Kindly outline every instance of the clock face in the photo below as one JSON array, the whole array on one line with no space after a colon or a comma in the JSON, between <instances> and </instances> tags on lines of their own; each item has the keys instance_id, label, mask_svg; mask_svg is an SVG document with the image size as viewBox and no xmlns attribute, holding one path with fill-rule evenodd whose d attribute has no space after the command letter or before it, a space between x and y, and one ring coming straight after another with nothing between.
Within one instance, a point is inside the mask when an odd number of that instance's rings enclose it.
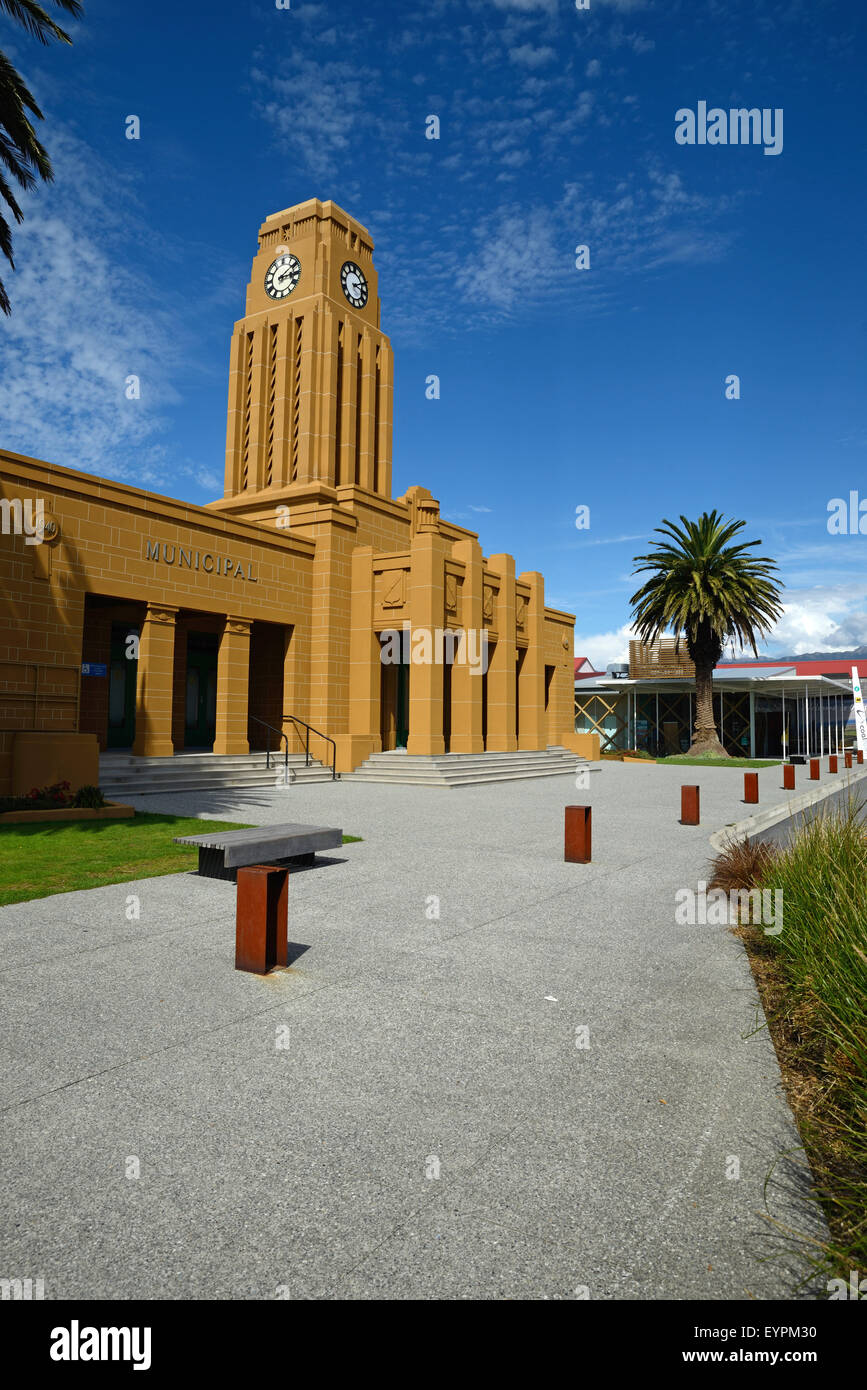
<instances>
[{"instance_id":1,"label":"clock face","mask_svg":"<svg viewBox=\"0 0 867 1390\"><path fill-rule=\"evenodd\" d=\"M355 262L345 262L341 270L341 284L345 295L350 304L355 308L360 308L366 305L368 297L368 288L366 279L360 267Z\"/></svg>"},{"instance_id":2,"label":"clock face","mask_svg":"<svg viewBox=\"0 0 867 1390\"><path fill-rule=\"evenodd\" d=\"M266 273L264 284L266 291L271 298L278 300L285 298L294 290L300 277L301 267L299 260L293 254L287 253L276 258Z\"/></svg>"}]
</instances>

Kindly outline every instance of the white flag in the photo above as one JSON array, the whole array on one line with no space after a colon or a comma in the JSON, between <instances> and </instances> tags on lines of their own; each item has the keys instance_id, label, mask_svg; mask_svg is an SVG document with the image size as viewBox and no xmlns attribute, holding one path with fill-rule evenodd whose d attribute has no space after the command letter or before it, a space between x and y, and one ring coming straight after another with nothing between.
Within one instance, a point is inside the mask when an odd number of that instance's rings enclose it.
<instances>
[{"instance_id":1,"label":"white flag","mask_svg":"<svg viewBox=\"0 0 867 1390\"><path fill-rule=\"evenodd\" d=\"M862 697L858 668L853 665L852 672L852 679L854 703L854 714L856 730L857 746L859 751L867 751L867 715Z\"/></svg>"}]
</instances>

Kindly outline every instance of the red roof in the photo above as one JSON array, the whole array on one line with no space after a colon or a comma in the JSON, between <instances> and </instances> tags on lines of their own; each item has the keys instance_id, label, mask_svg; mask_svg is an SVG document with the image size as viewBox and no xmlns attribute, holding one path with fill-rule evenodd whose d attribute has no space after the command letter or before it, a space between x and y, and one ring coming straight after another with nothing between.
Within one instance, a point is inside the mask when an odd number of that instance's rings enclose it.
<instances>
[{"instance_id":1,"label":"red roof","mask_svg":"<svg viewBox=\"0 0 867 1390\"><path fill-rule=\"evenodd\" d=\"M574 678L578 679L600 674L594 670L588 658L584 657L574 657ZM589 666L590 670L582 671L581 669L585 664Z\"/></svg>"}]
</instances>

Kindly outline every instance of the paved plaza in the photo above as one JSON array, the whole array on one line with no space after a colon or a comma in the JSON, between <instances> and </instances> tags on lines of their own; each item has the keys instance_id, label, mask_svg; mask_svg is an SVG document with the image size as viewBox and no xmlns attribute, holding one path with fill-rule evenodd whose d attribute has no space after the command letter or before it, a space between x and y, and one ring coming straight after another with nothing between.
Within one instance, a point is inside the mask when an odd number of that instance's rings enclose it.
<instances>
[{"instance_id":1,"label":"paved plaza","mask_svg":"<svg viewBox=\"0 0 867 1390\"><path fill-rule=\"evenodd\" d=\"M817 1296L794 1288L803 1269L784 1232L821 1233L792 1153L799 1144L742 944L724 927L676 925L675 892L707 877L710 833L747 815L739 771L606 763L577 791L572 775L448 791L349 783L141 798L139 808L257 823L304 821L364 837L290 877L291 968L262 977L234 972L234 885L185 873L66 894L0 909L2 964L2 1276L44 1278L47 1298L767 1299ZM576 801L593 804L593 863L563 863L563 807ZM679 825L681 783L701 784L703 825ZM761 805L783 801L779 766L760 772Z\"/></svg>"}]
</instances>

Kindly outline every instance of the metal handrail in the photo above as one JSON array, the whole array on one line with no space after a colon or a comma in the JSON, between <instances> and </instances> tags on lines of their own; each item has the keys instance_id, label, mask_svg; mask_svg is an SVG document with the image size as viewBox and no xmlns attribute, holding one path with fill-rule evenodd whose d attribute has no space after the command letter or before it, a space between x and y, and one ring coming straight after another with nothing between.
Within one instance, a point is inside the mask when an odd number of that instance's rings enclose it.
<instances>
[{"instance_id":1,"label":"metal handrail","mask_svg":"<svg viewBox=\"0 0 867 1390\"><path fill-rule=\"evenodd\" d=\"M305 766L309 765L310 760L309 745L309 737L311 732L317 736L322 738L332 745L333 753L331 769L332 773L332 780L336 780L336 741L308 724L297 716L289 714L284 714L284 720L291 719L296 725L301 724L306 729L305 744Z\"/></svg>"},{"instance_id":2,"label":"metal handrail","mask_svg":"<svg viewBox=\"0 0 867 1390\"><path fill-rule=\"evenodd\" d=\"M285 774L288 780L288 762L289 750L288 737L282 730L270 725L265 721L256 716L248 715L249 719L260 724L269 731L269 735L266 748L266 768L270 771L270 733L275 733L285 742L284 765Z\"/></svg>"}]
</instances>

